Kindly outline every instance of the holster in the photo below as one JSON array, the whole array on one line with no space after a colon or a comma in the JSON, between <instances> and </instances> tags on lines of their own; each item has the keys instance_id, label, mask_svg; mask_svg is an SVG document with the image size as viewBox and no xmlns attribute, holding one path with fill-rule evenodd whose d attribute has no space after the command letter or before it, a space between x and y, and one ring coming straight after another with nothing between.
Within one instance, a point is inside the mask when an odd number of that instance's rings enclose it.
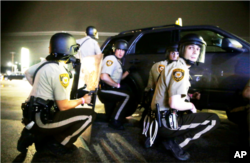
<instances>
[{"instance_id":1,"label":"holster","mask_svg":"<svg viewBox=\"0 0 250 163\"><path fill-rule=\"evenodd\" d=\"M35 122L35 114L39 112L40 112L40 116L41 120L44 124L53 122L54 114L58 111L59 111L58 107L55 105L53 100L46 100L39 98L37 98L33 96L31 96L29 102L23 103L22 104L23 117L27 120L26 121L28 120L28 122L33 121Z\"/></svg>"},{"instance_id":2,"label":"holster","mask_svg":"<svg viewBox=\"0 0 250 163\"><path fill-rule=\"evenodd\" d=\"M35 113L35 108L33 107L34 103L34 98L36 97L32 96L31 95L30 100L29 102L22 103L21 108L23 112L23 118L25 118L25 121L28 122L34 121L35 114L36 112Z\"/></svg>"},{"instance_id":3,"label":"holster","mask_svg":"<svg viewBox=\"0 0 250 163\"><path fill-rule=\"evenodd\" d=\"M168 116L168 123L170 124L168 124L171 129L178 129L178 117L177 110L176 109L172 109L171 108L170 113Z\"/></svg>"},{"instance_id":4,"label":"holster","mask_svg":"<svg viewBox=\"0 0 250 163\"><path fill-rule=\"evenodd\" d=\"M162 126L166 127L164 128L169 128L173 130L177 130L179 126L178 123L178 117L177 110L175 109L171 109L166 111L161 111L161 118Z\"/></svg>"}]
</instances>

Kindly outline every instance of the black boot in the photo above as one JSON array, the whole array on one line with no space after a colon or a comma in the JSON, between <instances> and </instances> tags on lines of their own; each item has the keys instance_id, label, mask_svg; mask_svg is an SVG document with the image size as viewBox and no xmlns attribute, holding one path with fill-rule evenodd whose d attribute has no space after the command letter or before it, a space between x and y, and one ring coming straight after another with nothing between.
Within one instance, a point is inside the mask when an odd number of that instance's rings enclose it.
<instances>
[{"instance_id":1,"label":"black boot","mask_svg":"<svg viewBox=\"0 0 250 163\"><path fill-rule=\"evenodd\" d=\"M123 125L120 121L112 119L111 121L110 121L108 126L114 129L119 130L124 130L125 129Z\"/></svg>"},{"instance_id":2,"label":"black boot","mask_svg":"<svg viewBox=\"0 0 250 163\"><path fill-rule=\"evenodd\" d=\"M17 150L22 153L27 152L27 148L31 145L32 145L35 140L35 138L34 134L33 134L28 130L25 128L24 128L21 133L21 135L18 141L17 146Z\"/></svg>"},{"instance_id":3,"label":"black boot","mask_svg":"<svg viewBox=\"0 0 250 163\"><path fill-rule=\"evenodd\" d=\"M49 140L45 145L44 143L43 152L47 152L57 157L61 157L67 154L69 154L73 153L74 150L70 148L65 147L65 146L53 139L51 140Z\"/></svg>"},{"instance_id":4,"label":"black boot","mask_svg":"<svg viewBox=\"0 0 250 163\"><path fill-rule=\"evenodd\" d=\"M173 153L174 157L178 159L179 160L184 161L189 159L190 157L189 153L185 151L173 140L169 140L167 141L163 141L163 144L166 149L171 151Z\"/></svg>"}]
</instances>

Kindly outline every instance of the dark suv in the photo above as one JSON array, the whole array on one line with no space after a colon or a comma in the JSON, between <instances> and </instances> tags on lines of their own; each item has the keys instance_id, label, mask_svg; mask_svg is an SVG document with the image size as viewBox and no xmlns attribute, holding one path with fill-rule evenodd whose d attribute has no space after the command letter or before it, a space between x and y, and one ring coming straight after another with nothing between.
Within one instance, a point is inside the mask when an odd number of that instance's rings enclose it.
<instances>
[{"instance_id":1,"label":"dark suv","mask_svg":"<svg viewBox=\"0 0 250 163\"><path fill-rule=\"evenodd\" d=\"M190 91L198 91L202 93L201 99L197 105L201 108L224 110L230 105L230 101L233 100L234 95L240 94L250 77L250 56L249 52L250 48L250 44L241 38L233 34L220 29L219 27L207 25L191 26L166 25L164 26L151 27L140 29L130 30L122 32L115 36L108 38L103 44L101 48L105 56L106 56L112 53L112 44L118 39L124 39L128 41L129 46L127 51L123 60L123 64L125 68L129 68L133 63L137 68L137 72L132 73L124 82L129 85L130 89L136 94L137 102L140 103L142 98L143 92L147 84L150 69L154 63L165 59L164 56L166 52L166 47L173 42L178 42L181 37L189 33L195 33L201 35L206 42L207 43L205 63L197 65L191 67L191 86Z\"/></svg>"}]
</instances>

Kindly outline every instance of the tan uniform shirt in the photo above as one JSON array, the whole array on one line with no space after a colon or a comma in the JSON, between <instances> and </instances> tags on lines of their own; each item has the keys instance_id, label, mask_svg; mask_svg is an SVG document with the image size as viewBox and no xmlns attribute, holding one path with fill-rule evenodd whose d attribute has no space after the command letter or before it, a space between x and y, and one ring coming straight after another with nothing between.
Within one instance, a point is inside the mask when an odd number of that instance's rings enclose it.
<instances>
[{"instance_id":1,"label":"tan uniform shirt","mask_svg":"<svg viewBox=\"0 0 250 163\"><path fill-rule=\"evenodd\" d=\"M101 73L105 73L109 74L112 79L113 80L117 83L120 83L122 76L123 72L122 68L121 63L115 56L116 55L110 55L105 57L102 63L102 68Z\"/></svg>"},{"instance_id":2,"label":"tan uniform shirt","mask_svg":"<svg viewBox=\"0 0 250 163\"><path fill-rule=\"evenodd\" d=\"M155 89L156 83L159 76L163 69L167 66L168 62L167 60L163 60L165 61L161 61L154 64L151 69L149 73L148 85L147 86L145 89L145 91L149 91L151 88L154 89Z\"/></svg>"},{"instance_id":3,"label":"tan uniform shirt","mask_svg":"<svg viewBox=\"0 0 250 163\"><path fill-rule=\"evenodd\" d=\"M182 58L179 58L178 61L174 62L170 64L163 70L161 75L157 83L154 95L152 101L151 106L152 110L156 110L156 103L158 103L160 108L160 111L169 110L169 97L170 97L174 95L182 95L183 102L186 99L189 87L190 87L189 76L189 70L185 62Z\"/></svg>"},{"instance_id":4,"label":"tan uniform shirt","mask_svg":"<svg viewBox=\"0 0 250 163\"><path fill-rule=\"evenodd\" d=\"M69 99L70 88L69 87L69 76L67 72L64 67L63 63L59 62L59 65L57 64L52 63L44 65L37 73L33 84L33 88L32 89L29 97L32 96L39 97L45 100L64 100ZM33 76L36 69L43 63L47 61L44 61L32 66L27 70L30 75Z\"/></svg>"}]
</instances>

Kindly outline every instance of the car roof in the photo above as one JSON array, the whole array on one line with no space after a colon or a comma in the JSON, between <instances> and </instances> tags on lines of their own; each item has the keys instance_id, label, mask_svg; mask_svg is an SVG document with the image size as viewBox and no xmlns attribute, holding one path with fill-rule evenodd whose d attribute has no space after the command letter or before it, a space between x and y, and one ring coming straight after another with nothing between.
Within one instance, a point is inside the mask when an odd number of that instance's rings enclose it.
<instances>
[{"instance_id":1,"label":"car roof","mask_svg":"<svg viewBox=\"0 0 250 163\"><path fill-rule=\"evenodd\" d=\"M218 26L208 25L199 25L185 26L181 26L174 24L169 24L171 25L166 25L156 26L143 28L137 29L127 30L119 33L118 35L126 34L130 33L134 33L146 31L155 30L167 28L173 28L178 29L183 28L181 29L186 28L219 28Z\"/></svg>"}]
</instances>

